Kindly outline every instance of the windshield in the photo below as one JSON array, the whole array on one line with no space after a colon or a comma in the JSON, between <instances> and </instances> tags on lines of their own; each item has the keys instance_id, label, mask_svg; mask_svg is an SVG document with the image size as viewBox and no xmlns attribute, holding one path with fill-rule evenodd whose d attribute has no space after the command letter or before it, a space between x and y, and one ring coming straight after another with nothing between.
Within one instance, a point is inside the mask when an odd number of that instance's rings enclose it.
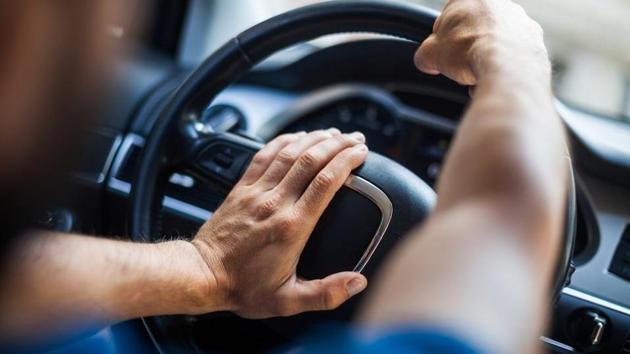
<instances>
[{"instance_id":1,"label":"windshield","mask_svg":"<svg viewBox=\"0 0 630 354\"><path fill-rule=\"evenodd\" d=\"M530 16L539 22L545 31L545 36L554 65L554 84L556 95L568 105L622 121L630 122L630 1L624 0L517 0L527 11ZM315 0L243 0L215 1L211 7L213 14L213 27L208 41L216 42L205 48L213 49L235 34L267 18L290 9L319 1ZM445 0L406 0L440 10Z\"/></svg>"}]
</instances>

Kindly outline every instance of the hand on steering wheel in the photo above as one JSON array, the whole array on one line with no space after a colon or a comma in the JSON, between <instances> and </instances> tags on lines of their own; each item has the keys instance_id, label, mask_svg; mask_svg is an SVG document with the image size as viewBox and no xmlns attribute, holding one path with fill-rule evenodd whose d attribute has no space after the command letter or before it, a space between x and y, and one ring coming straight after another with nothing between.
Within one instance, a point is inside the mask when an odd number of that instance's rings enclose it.
<instances>
[{"instance_id":1,"label":"hand on steering wheel","mask_svg":"<svg viewBox=\"0 0 630 354\"><path fill-rule=\"evenodd\" d=\"M441 14L434 23L433 32L421 45L415 56L415 64L423 72L434 75L442 74L463 85L476 85L479 75L483 73L498 72L506 68L500 66L512 68L529 68L534 61L541 64L533 71L525 73L521 71L517 75L543 74L543 83L550 72L550 66L547 51L544 45L543 31L539 24L527 16L521 6L511 1L492 0L470 2L448 1ZM527 60L527 65L514 65L514 61Z\"/></svg>"},{"instance_id":2,"label":"hand on steering wheel","mask_svg":"<svg viewBox=\"0 0 630 354\"><path fill-rule=\"evenodd\" d=\"M255 155L248 169L211 219L204 224L192 242L210 269L209 286L212 292L207 296L221 297L225 309L247 318L260 318L291 315L306 311L334 309L367 286L367 280L363 275L353 272L341 272L317 280L305 280L296 276L296 268L301 253L320 216L352 171L364 162L368 151L362 133L342 134L335 128L328 130L282 135L272 141Z\"/></svg>"}]
</instances>

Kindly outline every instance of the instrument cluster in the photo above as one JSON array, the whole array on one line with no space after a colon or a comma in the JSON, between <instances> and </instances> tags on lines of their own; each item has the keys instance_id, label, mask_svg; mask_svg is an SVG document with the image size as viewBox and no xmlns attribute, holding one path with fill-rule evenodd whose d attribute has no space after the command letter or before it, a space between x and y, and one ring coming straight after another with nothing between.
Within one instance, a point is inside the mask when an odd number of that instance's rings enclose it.
<instances>
[{"instance_id":1,"label":"instrument cluster","mask_svg":"<svg viewBox=\"0 0 630 354\"><path fill-rule=\"evenodd\" d=\"M307 131L335 127L345 133L360 131L366 136L367 144L370 150L386 156L400 163L421 177L430 185L434 185L439 174L441 166L452 137L452 133L433 129L424 124L420 124L407 117L402 117L387 107L367 97L351 97L334 102L297 119L282 129L280 133Z\"/></svg>"}]
</instances>

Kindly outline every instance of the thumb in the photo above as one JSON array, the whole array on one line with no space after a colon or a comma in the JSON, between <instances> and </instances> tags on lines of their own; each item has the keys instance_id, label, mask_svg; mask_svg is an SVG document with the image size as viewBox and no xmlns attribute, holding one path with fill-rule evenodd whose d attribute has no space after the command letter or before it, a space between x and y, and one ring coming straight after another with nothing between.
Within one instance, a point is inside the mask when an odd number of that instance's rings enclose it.
<instances>
[{"instance_id":1,"label":"thumb","mask_svg":"<svg viewBox=\"0 0 630 354\"><path fill-rule=\"evenodd\" d=\"M359 293L365 289L367 285L367 279L359 273L355 272L342 272L333 274L322 279L313 280L305 281L307 280L298 279L295 284L292 298L293 306L289 306L294 309L295 313L310 311L332 310L336 308L353 296Z\"/></svg>"}]
</instances>

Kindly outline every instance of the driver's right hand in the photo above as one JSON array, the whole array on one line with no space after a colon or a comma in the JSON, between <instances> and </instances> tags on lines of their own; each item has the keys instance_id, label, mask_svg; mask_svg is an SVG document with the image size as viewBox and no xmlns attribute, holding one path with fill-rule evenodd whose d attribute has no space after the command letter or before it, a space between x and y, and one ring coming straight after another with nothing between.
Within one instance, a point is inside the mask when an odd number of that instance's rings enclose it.
<instances>
[{"instance_id":1,"label":"driver's right hand","mask_svg":"<svg viewBox=\"0 0 630 354\"><path fill-rule=\"evenodd\" d=\"M448 0L433 27L433 32L421 45L414 58L416 66L423 72L434 75L442 74L463 85L476 86L481 77L493 74L504 75L519 75L540 77L544 83L548 81L551 69L543 38L543 31L540 25L529 17L520 5L510 0Z\"/></svg>"},{"instance_id":2,"label":"driver's right hand","mask_svg":"<svg viewBox=\"0 0 630 354\"><path fill-rule=\"evenodd\" d=\"M330 275L323 279L305 280L296 276L296 267L301 253L320 216L352 171L364 162L368 151L363 133L342 134L335 128L305 133L288 134L277 137L256 154L246 172L211 219L206 222L192 241L207 266L207 291L195 292L207 295L207 304L221 302L221 310L229 310L249 319L291 315L306 311L334 309L367 286L367 278L356 272L343 272ZM203 305L204 299L194 300ZM204 312L204 307L200 306L199 312Z\"/></svg>"}]
</instances>

